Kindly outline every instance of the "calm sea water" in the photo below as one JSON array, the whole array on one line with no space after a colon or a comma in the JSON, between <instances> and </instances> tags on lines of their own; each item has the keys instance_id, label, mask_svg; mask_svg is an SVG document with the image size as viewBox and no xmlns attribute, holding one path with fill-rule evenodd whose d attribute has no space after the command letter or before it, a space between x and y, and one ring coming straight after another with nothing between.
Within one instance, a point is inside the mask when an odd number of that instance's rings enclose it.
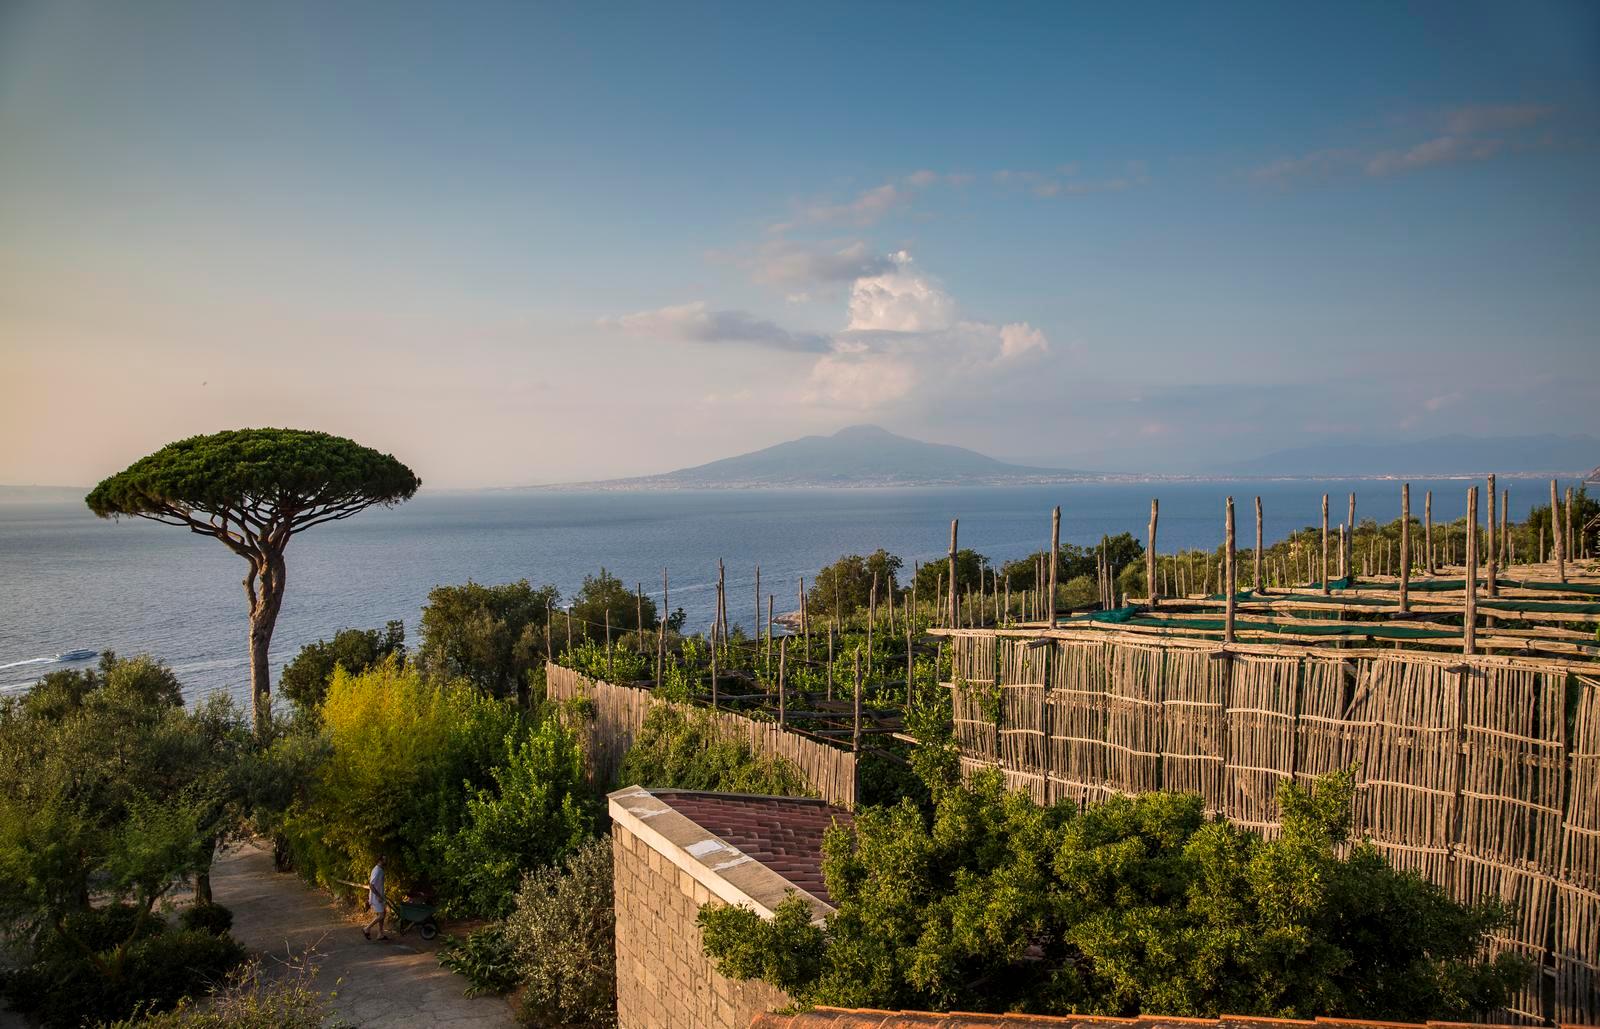
<instances>
[{"instance_id":1,"label":"calm sea water","mask_svg":"<svg viewBox=\"0 0 1600 1029\"><path fill-rule=\"evenodd\" d=\"M658 596L663 565L670 571L672 607L685 607L691 629L702 630L710 621L717 558L727 561L731 618L748 626L754 619L753 568L761 563L763 592L776 594L778 611L794 609L797 582L844 553L886 548L910 563L938 559L947 549L949 519L960 517L960 542L1002 562L1048 546L1050 507L1063 505L1063 539L1084 545L1125 530L1143 538L1151 496L1161 498L1160 549L1219 544L1225 496L1236 496L1242 539L1254 533L1250 498L1262 495L1269 540L1318 521L1321 493L1332 493L1334 518L1342 518L1349 489L1358 493L1358 517L1397 518L1400 492L1397 482L1326 482L1106 484L995 488L605 493L496 492L422 495L406 505L315 528L296 538L289 551L287 591L271 651L278 668L304 645L346 627L375 627L402 618L414 642L425 596L433 586L467 581L554 583L568 596L600 566ZM81 648L153 654L174 667L192 696L220 689L247 697L246 604L241 585L245 564L215 541L140 520L101 522L79 503L0 504L0 690L21 688L58 664L53 655ZM1414 511L1420 518L1423 489L1434 489L1436 521L1463 515L1466 482L1413 482ZM1511 482L1512 517L1520 520L1537 501L1538 484Z\"/></svg>"}]
</instances>

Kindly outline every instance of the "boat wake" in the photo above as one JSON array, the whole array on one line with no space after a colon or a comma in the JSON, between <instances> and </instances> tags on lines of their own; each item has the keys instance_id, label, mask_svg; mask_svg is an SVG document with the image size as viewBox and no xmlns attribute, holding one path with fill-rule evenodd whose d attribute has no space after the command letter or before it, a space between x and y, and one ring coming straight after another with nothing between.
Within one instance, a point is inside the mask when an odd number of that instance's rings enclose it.
<instances>
[{"instance_id":1,"label":"boat wake","mask_svg":"<svg viewBox=\"0 0 1600 1029\"><path fill-rule=\"evenodd\" d=\"M98 657L98 651L90 649L78 649L51 656L32 658L4 663L0 663L0 670L44 664L65 663L88 660Z\"/></svg>"}]
</instances>

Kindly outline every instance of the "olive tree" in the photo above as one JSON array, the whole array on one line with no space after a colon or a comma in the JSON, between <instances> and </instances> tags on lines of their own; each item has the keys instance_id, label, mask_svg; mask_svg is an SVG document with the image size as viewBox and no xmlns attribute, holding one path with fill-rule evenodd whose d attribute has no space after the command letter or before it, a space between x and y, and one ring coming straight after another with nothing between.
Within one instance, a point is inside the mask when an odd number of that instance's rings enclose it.
<instances>
[{"instance_id":1,"label":"olive tree","mask_svg":"<svg viewBox=\"0 0 1600 1029\"><path fill-rule=\"evenodd\" d=\"M101 517L138 516L219 540L249 563L243 582L249 606L249 643L253 716L256 734L265 737L270 716L269 646L286 587L285 551L294 535L317 525L347 518L374 505L392 506L413 497L421 482L414 473L395 458L346 439L321 432L284 429L242 429L174 442L99 483L86 497L87 506Z\"/></svg>"}]
</instances>

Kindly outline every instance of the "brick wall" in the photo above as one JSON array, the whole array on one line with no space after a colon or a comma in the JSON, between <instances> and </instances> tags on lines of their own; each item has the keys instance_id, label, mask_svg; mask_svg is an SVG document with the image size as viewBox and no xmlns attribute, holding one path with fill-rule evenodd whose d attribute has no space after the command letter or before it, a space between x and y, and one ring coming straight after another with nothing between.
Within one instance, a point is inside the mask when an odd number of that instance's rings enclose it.
<instances>
[{"instance_id":1,"label":"brick wall","mask_svg":"<svg viewBox=\"0 0 1600 1029\"><path fill-rule=\"evenodd\" d=\"M724 1029L744 1029L758 1013L789 1006L794 1002L786 993L760 981L736 982L719 975L701 949L700 931L695 921L700 905L713 898L705 887L623 826L613 828L618 1015L622 1029Z\"/></svg>"}]
</instances>

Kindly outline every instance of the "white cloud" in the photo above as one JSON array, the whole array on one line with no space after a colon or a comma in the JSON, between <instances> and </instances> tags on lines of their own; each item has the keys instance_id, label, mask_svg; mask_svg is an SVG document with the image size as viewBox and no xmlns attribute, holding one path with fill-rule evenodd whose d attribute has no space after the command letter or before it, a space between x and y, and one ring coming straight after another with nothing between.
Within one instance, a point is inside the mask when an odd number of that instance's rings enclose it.
<instances>
[{"instance_id":1,"label":"white cloud","mask_svg":"<svg viewBox=\"0 0 1600 1029\"><path fill-rule=\"evenodd\" d=\"M1001 359L1015 359L1035 350L1043 351L1048 349L1048 342L1041 331L1024 322L1006 324L1000 328Z\"/></svg>"},{"instance_id":2,"label":"white cloud","mask_svg":"<svg viewBox=\"0 0 1600 1029\"><path fill-rule=\"evenodd\" d=\"M802 213L802 220L809 223L845 223L861 226L867 226L875 223L894 210L908 203L910 198L905 191L893 183L886 183L880 186L864 191L853 200L842 204L823 203L809 206ZM776 226L781 229L789 226Z\"/></svg>"},{"instance_id":3,"label":"white cloud","mask_svg":"<svg viewBox=\"0 0 1600 1029\"><path fill-rule=\"evenodd\" d=\"M1503 141L1492 139L1474 139L1456 136L1440 136L1404 149L1379 152L1366 162L1366 170L1369 175L1380 176L1416 169L1436 164L1485 160L1495 155L1503 146Z\"/></svg>"},{"instance_id":4,"label":"white cloud","mask_svg":"<svg viewBox=\"0 0 1600 1029\"><path fill-rule=\"evenodd\" d=\"M738 310L710 310L704 300L600 320L601 327L621 329L634 334L665 336L691 342L714 343L740 343L794 352L825 352L830 348L828 339L820 334L792 332L771 321Z\"/></svg>"},{"instance_id":5,"label":"white cloud","mask_svg":"<svg viewBox=\"0 0 1600 1029\"><path fill-rule=\"evenodd\" d=\"M853 332L932 332L947 328L953 319L955 308L952 298L926 278L912 270L912 258L902 251L891 256L892 270L856 279L851 291L847 330Z\"/></svg>"},{"instance_id":6,"label":"white cloud","mask_svg":"<svg viewBox=\"0 0 1600 1029\"><path fill-rule=\"evenodd\" d=\"M1396 124L1410 125L1415 132L1419 123L1434 130L1434 135L1402 145L1325 148L1276 159L1251 171L1248 176L1259 184L1283 187L1302 181L1328 180L1341 175L1361 173L1377 178L1438 165L1488 160L1512 148L1513 144L1487 133L1515 133L1550 117L1554 108L1533 104L1490 104L1459 107L1441 112L1435 111L1423 119L1400 118Z\"/></svg>"},{"instance_id":7,"label":"white cloud","mask_svg":"<svg viewBox=\"0 0 1600 1029\"><path fill-rule=\"evenodd\" d=\"M844 328L831 335L796 332L744 311L712 311L703 300L602 320L601 325L634 333L707 343L736 343L816 355L803 382L787 388L790 400L860 413L904 402L922 402L1010 375L1022 374L1051 349L1045 333L1024 321L999 324L959 316L959 305L935 280L923 273L906 251L878 257L852 247L840 252L861 265L887 270L858 276L851 285Z\"/></svg>"},{"instance_id":8,"label":"white cloud","mask_svg":"<svg viewBox=\"0 0 1600 1029\"><path fill-rule=\"evenodd\" d=\"M1471 135L1480 133L1504 131L1524 127L1543 120L1553 113L1553 107L1533 104L1491 104L1459 107L1446 113L1444 120L1445 131L1452 135Z\"/></svg>"},{"instance_id":9,"label":"white cloud","mask_svg":"<svg viewBox=\"0 0 1600 1029\"><path fill-rule=\"evenodd\" d=\"M869 251L865 243L858 241L844 246L803 244L780 239L770 241L760 248L753 262L753 276L757 281L783 285L851 282L861 277L875 275L890 269L895 265L890 257Z\"/></svg>"}]
</instances>

